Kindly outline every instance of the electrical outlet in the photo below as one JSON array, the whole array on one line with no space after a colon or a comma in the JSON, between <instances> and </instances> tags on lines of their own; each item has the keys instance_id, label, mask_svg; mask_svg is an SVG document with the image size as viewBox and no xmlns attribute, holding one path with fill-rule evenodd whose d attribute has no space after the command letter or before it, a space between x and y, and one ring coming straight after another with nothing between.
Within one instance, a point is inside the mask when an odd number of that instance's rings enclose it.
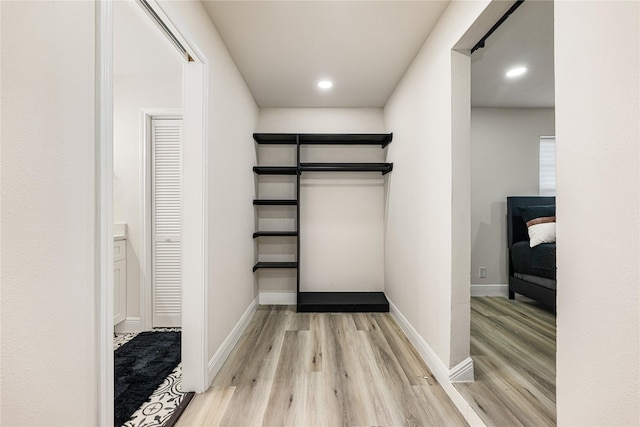
<instances>
[{"instance_id":1,"label":"electrical outlet","mask_svg":"<svg viewBox=\"0 0 640 427\"><path fill-rule=\"evenodd\" d=\"M479 278L486 278L487 276L487 268L485 267L479 267Z\"/></svg>"}]
</instances>

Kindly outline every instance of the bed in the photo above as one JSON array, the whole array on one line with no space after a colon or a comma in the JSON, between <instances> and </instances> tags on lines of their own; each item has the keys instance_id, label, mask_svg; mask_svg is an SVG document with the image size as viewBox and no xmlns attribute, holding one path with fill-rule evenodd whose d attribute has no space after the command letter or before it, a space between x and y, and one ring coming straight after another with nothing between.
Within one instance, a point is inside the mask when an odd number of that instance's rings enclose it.
<instances>
[{"instance_id":1,"label":"bed","mask_svg":"<svg viewBox=\"0 0 640 427\"><path fill-rule=\"evenodd\" d=\"M555 231L555 196L515 196L507 198L507 223L509 286L509 298L514 299L516 293L535 300L542 306L554 312L556 308L556 254ZM529 233L527 222L532 226L540 224L545 229L542 235L537 227L531 229L531 239ZM534 246L529 246L532 239ZM551 229L554 234L550 236Z\"/></svg>"}]
</instances>

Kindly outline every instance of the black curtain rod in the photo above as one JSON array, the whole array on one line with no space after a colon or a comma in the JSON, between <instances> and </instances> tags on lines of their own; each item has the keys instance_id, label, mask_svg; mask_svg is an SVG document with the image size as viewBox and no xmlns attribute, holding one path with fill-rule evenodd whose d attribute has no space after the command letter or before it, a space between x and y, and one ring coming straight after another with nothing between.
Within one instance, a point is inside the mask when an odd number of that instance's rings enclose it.
<instances>
[{"instance_id":1,"label":"black curtain rod","mask_svg":"<svg viewBox=\"0 0 640 427\"><path fill-rule=\"evenodd\" d=\"M480 40L471 50L471 54L475 51L480 48L484 48L486 39L508 18L510 14L514 12L525 0L517 0L511 7L498 21Z\"/></svg>"}]
</instances>

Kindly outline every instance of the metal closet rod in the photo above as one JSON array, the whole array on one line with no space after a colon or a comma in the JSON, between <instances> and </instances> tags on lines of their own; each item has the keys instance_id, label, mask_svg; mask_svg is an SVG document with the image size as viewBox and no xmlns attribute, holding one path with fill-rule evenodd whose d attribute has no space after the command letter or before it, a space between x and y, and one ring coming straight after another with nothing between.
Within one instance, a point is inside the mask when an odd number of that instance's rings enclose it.
<instances>
[{"instance_id":1,"label":"metal closet rod","mask_svg":"<svg viewBox=\"0 0 640 427\"><path fill-rule=\"evenodd\" d=\"M485 47L485 42L488 37L518 8L525 0L517 0L515 4L513 4L509 10L502 16L480 40L471 50L472 55L477 49Z\"/></svg>"},{"instance_id":2,"label":"metal closet rod","mask_svg":"<svg viewBox=\"0 0 640 427\"><path fill-rule=\"evenodd\" d=\"M146 0L137 0L144 8L147 12L156 22L169 39L174 45L181 53L188 62L193 62L193 59L187 50L180 42L177 38L166 25L149 4Z\"/></svg>"}]
</instances>

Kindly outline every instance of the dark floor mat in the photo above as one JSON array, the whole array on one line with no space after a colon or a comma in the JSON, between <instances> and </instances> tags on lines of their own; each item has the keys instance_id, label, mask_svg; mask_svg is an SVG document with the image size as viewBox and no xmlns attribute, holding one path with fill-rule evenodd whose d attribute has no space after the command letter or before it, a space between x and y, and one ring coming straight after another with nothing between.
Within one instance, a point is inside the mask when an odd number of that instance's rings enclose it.
<instances>
[{"instance_id":1,"label":"dark floor mat","mask_svg":"<svg viewBox=\"0 0 640 427\"><path fill-rule=\"evenodd\" d=\"M114 426L119 427L130 419L131 415L144 403L155 390L180 362L181 349L180 342L181 332L142 332L114 352L114 364L115 377L114 386Z\"/></svg>"}]
</instances>

